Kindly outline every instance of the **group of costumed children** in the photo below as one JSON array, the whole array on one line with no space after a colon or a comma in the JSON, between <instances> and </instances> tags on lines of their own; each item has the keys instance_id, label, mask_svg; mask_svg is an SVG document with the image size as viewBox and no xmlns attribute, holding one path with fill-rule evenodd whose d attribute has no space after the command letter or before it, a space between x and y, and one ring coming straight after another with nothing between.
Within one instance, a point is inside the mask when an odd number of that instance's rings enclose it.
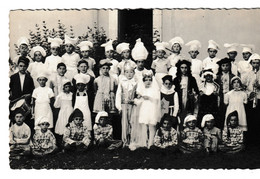
<instances>
[{"instance_id":1,"label":"group of costumed children","mask_svg":"<svg viewBox=\"0 0 260 179\"><path fill-rule=\"evenodd\" d=\"M46 51L40 46L32 47L30 58L28 54L29 41L25 38L21 38L18 43L21 55L13 60L14 68L10 80L11 119L10 134L10 154L14 157L30 154L41 156L59 151L85 151L92 146L107 147L110 151L121 147L133 150L140 148L167 148L173 150L178 149L186 154L199 151L214 152L221 151L229 153L239 152L244 149L244 135L247 130L247 122L245 106L249 99L253 102L259 95L258 73L260 60L259 54L252 54L252 46L243 44L243 54L244 60L234 64L237 53L237 44L225 44L228 50L228 57L221 59L215 57L220 45L210 39L208 49L209 57L202 61L197 59L201 45L199 41L193 40L186 44L190 48L189 52L191 59L186 58L180 53L184 42L180 37L173 38L169 43L163 42L155 42L156 56L151 65L151 70L147 70L144 66L148 53L141 39L137 39L134 47L131 51L128 43L121 43L116 46L116 52L120 54L123 59L119 62L113 58L114 49L111 40L101 45L105 50L106 59L100 60L99 65L99 76L95 77L94 68L97 62L89 56L93 44L89 41L82 41L77 45L80 49L80 55L74 51L78 39L65 36L65 44L66 53L60 58L58 51L63 42L60 38L49 39L52 54L45 59ZM121 115L121 127L113 129L121 132L121 140L114 139L111 118L116 113ZM20 99L28 100L32 107L30 115L19 106ZM166 50L169 46L173 53L166 59ZM255 114L256 109L247 109ZM251 73L256 79L250 78ZM245 54L251 54L250 58ZM252 131L256 130L252 126Z\"/></svg>"}]
</instances>

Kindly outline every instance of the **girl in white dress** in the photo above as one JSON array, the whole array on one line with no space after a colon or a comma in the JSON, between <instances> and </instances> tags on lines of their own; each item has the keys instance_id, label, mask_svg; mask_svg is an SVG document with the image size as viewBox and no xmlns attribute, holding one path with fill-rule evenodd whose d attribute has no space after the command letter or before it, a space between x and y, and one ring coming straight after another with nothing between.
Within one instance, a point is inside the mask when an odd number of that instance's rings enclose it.
<instances>
[{"instance_id":1,"label":"girl in white dress","mask_svg":"<svg viewBox=\"0 0 260 179\"><path fill-rule=\"evenodd\" d=\"M46 84L48 78L45 72L38 73L37 80L40 86L35 89L34 90L32 95L33 101L34 111L33 109L33 114L35 121L35 129L40 129L39 124L38 126L40 118L45 117L47 118L50 125L49 124L48 128L53 128L53 114L51 108L54 102L54 94L51 88L47 87Z\"/></svg>"},{"instance_id":2,"label":"girl in white dress","mask_svg":"<svg viewBox=\"0 0 260 179\"><path fill-rule=\"evenodd\" d=\"M66 128L66 125L68 122L69 117L73 111L72 102L72 94L70 91L71 87L71 83L68 79L64 79L62 83L63 83L63 92L60 93L56 98L54 105L55 108L60 108L60 109L57 121L55 128L55 133L59 135L63 135Z\"/></svg>"},{"instance_id":3,"label":"girl in white dress","mask_svg":"<svg viewBox=\"0 0 260 179\"><path fill-rule=\"evenodd\" d=\"M146 147L149 149L153 144L155 134L156 130L156 124L161 121L160 120L161 115L160 106L160 91L157 83L154 76L153 75L152 71L148 71L148 72L143 74L143 81L137 85L137 94L140 101L139 122L142 125L141 130L141 137L140 146L142 147ZM149 136L147 132L147 131L149 131Z\"/></svg>"},{"instance_id":4,"label":"girl in white dress","mask_svg":"<svg viewBox=\"0 0 260 179\"><path fill-rule=\"evenodd\" d=\"M231 92L226 93L224 100L225 104L227 104L228 105L226 113L226 119L227 121L227 118L228 114L236 110L238 112L238 116L240 128L244 131L247 131L247 123L245 109L244 104L247 104L247 96L245 92L243 91L242 90L242 83L240 78L236 76L231 79L231 83L233 87L233 90L229 91ZM226 125L226 121L225 122Z\"/></svg>"}]
</instances>

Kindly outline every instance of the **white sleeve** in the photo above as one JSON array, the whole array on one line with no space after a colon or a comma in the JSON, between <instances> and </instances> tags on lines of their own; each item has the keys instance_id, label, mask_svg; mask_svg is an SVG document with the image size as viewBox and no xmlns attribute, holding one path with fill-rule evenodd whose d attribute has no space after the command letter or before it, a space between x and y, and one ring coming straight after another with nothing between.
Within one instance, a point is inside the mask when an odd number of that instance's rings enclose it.
<instances>
[{"instance_id":1,"label":"white sleeve","mask_svg":"<svg viewBox=\"0 0 260 179\"><path fill-rule=\"evenodd\" d=\"M122 88L120 83L118 86L118 88L116 94L115 104L116 108L120 111L122 110L121 104L121 100Z\"/></svg>"},{"instance_id":2,"label":"white sleeve","mask_svg":"<svg viewBox=\"0 0 260 179\"><path fill-rule=\"evenodd\" d=\"M54 103L54 107L56 108L60 108L61 106L61 95L59 94L56 98L56 99Z\"/></svg>"},{"instance_id":3,"label":"white sleeve","mask_svg":"<svg viewBox=\"0 0 260 179\"><path fill-rule=\"evenodd\" d=\"M179 105L178 94L179 93L175 92L174 97L174 109L173 116L176 117L178 113L179 109Z\"/></svg>"}]
</instances>

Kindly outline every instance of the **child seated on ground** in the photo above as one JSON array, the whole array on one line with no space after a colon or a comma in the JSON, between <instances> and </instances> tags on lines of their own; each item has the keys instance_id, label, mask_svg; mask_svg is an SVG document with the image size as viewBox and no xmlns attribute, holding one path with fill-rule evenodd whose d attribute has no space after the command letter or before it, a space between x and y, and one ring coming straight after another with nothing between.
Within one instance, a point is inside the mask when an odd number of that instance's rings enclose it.
<instances>
[{"instance_id":1,"label":"child seated on ground","mask_svg":"<svg viewBox=\"0 0 260 179\"><path fill-rule=\"evenodd\" d=\"M231 153L236 153L241 151L244 149L243 138L243 131L239 126L238 112L236 111L234 111L230 113L227 118L227 125L224 129L222 133L222 139L223 145L220 145L219 148L222 152Z\"/></svg>"},{"instance_id":2,"label":"child seated on ground","mask_svg":"<svg viewBox=\"0 0 260 179\"><path fill-rule=\"evenodd\" d=\"M34 136L33 135L33 140L31 146L32 150L32 154L36 156L42 156L53 153L56 151L57 151L56 140L56 139L52 132L48 129L50 126L49 120L47 117L43 116L39 119L38 127L39 125L40 129L41 130L36 130Z\"/></svg>"},{"instance_id":3,"label":"child seated on ground","mask_svg":"<svg viewBox=\"0 0 260 179\"><path fill-rule=\"evenodd\" d=\"M69 118L69 121L67 125L63 136L64 146L65 150L71 150L71 151L75 150L82 151L86 150L89 146L91 142L91 137L87 127L83 122L84 120L82 111L77 108L72 112L72 113Z\"/></svg>"},{"instance_id":4,"label":"child seated on ground","mask_svg":"<svg viewBox=\"0 0 260 179\"><path fill-rule=\"evenodd\" d=\"M13 124L10 128L10 158L13 159L19 159L21 156L30 154L30 147L29 142L30 144L31 131L27 124L24 123L24 114L22 110L18 108L19 109L16 109L14 118L15 124Z\"/></svg>"},{"instance_id":5,"label":"child seated on ground","mask_svg":"<svg viewBox=\"0 0 260 179\"><path fill-rule=\"evenodd\" d=\"M171 122L172 120L170 115L169 114L165 114L162 119L160 123L160 127L159 128L156 132L154 139L154 144L156 147L163 148L172 148L176 147L178 142L177 139L177 131L172 127L171 126Z\"/></svg>"},{"instance_id":6,"label":"child seated on ground","mask_svg":"<svg viewBox=\"0 0 260 179\"><path fill-rule=\"evenodd\" d=\"M204 140L204 147L207 153L212 152L216 152L218 147L218 145L221 140L221 130L214 126L215 123L214 118L212 114L205 114L202 120L201 127L203 128Z\"/></svg>"},{"instance_id":7,"label":"child seated on ground","mask_svg":"<svg viewBox=\"0 0 260 179\"><path fill-rule=\"evenodd\" d=\"M112 150L118 148L122 146L122 141L120 140L114 140L112 135L113 131L113 129L111 125L109 124L109 120L108 113L104 111L101 111L100 113L99 111L95 119L94 132L94 140L97 146L101 146L108 147L109 150Z\"/></svg>"},{"instance_id":8,"label":"child seated on ground","mask_svg":"<svg viewBox=\"0 0 260 179\"><path fill-rule=\"evenodd\" d=\"M196 118L194 115L187 115L184 120L184 124L183 124L185 128L184 129L181 133L181 142L179 146L181 151L184 153L191 153L201 151L203 147L203 134L201 130L197 127L196 126L197 119Z\"/></svg>"}]
</instances>

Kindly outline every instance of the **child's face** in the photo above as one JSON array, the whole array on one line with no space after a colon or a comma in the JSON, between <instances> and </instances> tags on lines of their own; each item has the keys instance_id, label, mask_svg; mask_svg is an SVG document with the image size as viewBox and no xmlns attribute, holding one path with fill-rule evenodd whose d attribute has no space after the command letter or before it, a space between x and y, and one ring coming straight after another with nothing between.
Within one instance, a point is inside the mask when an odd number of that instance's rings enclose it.
<instances>
[{"instance_id":1,"label":"child's face","mask_svg":"<svg viewBox=\"0 0 260 179\"><path fill-rule=\"evenodd\" d=\"M44 122L38 125L40 126L42 132L46 132L48 130L49 124L48 122Z\"/></svg>"},{"instance_id":2,"label":"child's face","mask_svg":"<svg viewBox=\"0 0 260 179\"><path fill-rule=\"evenodd\" d=\"M158 58L163 58L165 54L165 51L163 50L158 50L157 49L156 54Z\"/></svg>"},{"instance_id":3,"label":"child's face","mask_svg":"<svg viewBox=\"0 0 260 179\"><path fill-rule=\"evenodd\" d=\"M27 56L29 50L27 45L25 44L21 44L19 47L19 52L20 52L22 56Z\"/></svg>"},{"instance_id":4,"label":"child's face","mask_svg":"<svg viewBox=\"0 0 260 179\"><path fill-rule=\"evenodd\" d=\"M232 60L236 60L235 59L237 55L237 52L236 51L232 51L228 53L227 52L228 57Z\"/></svg>"},{"instance_id":5,"label":"child's face","mask_svg":"<svg viewBox=\"0 0 260 179\"><path fill-rule=\"evenodd\" d=\"M225 64L221 64L221 68L224 73L226 73L230 71L230 64L228 63L223 63Z\"/></svg>"},{"instance_id":6,"label":"child's face","mask_svg":"<svg viewBox=\"0 0 260 179\"><path fill-rule=\"evenodd\" d=\"M252 54L249 52L244 52L243 54L242 52L243 59L247 61L250 57Z\"/></svg>"},{"instance_id":7,"label":"child's face","mask_svg":"<svg viewBox=\"0 0 260 179\"><path fill-rule=\"evenodd\" d=\"M238 126L238 120L236 116L231 116L230 121L230 127L233 128Z\"/></svg>"},{"instance_id":8,"label":"child's face","mask_svg":"<svg viewBox=\"0 0 260 179\"><path fill-rule=\"evenodd\" d=\"M147 78L146 76L144 80L145 88L149 88L151 86L152 82L152 77L151 76L147 76Z\"/></svg>"},{"instance_id":9,"label":"child's face","mask_svg":"<svg viewBox=\"0 0 260 179\"><path fill-rule=\"evenodd\" d=\"M134 70L130 69L129 70L125 70L124 73L124 74L128 80L131 80L133 78L134 74Z\"/></svg>"},{"instance_id":10,"label":"child's face","mask_svg":"<svg viewBox=\"0 0 260 179\"><path fill-rule=\"evenodd\" d=\"M255 59L251 61L251 66L252 64L253 69L255 69L259 70L260 63L260 59Z\"/></svg>"},{"instance_id":11,"label":"child's face","mask_svg":"<svg viewBox=\"0 0 260 179\"><path fill-rule=\"evenodd\" d=\"M233 87L235 90L239 90L241 86L240 85L239 80L234 80L233 83Z\"/></svg>"},{"instance_id":12,"label":"child's face","mask_svg":"<svg viewBox=\"0 0 260 179\"><path fill-rule=\"evenodd\" d=\"M196 58L199 53L198 51L191 51L187 52L189 53L191 58L193 59L197 59Z\"/></svg>"},{"instance_id":13,"label":"child's face","mask_svg":"<svg viewBox=\"0 0 260 179\"><path fill-rule=\"evenodd\" d=\"M74 46L71 44L66 44L65 47L66 52L69 54L71 54L73 52Z\"/></svg>"},{"instance_id":14,"label":"child's face","mask_svg":"<svg viewBox=\"0 0 260 179\"><path fill-rule=\"evenodd\" d=\"M83 50L85 51L81 51L81 53L83 57L84 58L88 58L90 53L89 50Z\"/></svg>"},{"instance_id":15,"label":"child's face","mask_svg":"<svg viewBox=\"0 0 260 179\"><path fill-rule=\"evenodd\" d=\"M74 120L75 125L78 126L82 124L83 120L83 118L81 117L74 117L73 122Z\"/></svg>"},{"instance_id":16,"label":"child's face","mask_svg":"<svg viewBox=\"0 0 260 179\"><path fill-rule=\"evenodd\" d=\"M164 120L163 124L162 125L163 128L167 130L170 128L170 124L168 120Z\"/></svg>"},{"instance_id":17,"label":"child's face","mask_svg":"<svg viewBox=\"0 0 260 179\"><path fill-rule=\"evenodd\" d=\"M57 70L59 76L64 76L64 75L66 72L66 67L64 66L60 66Z\"/></svg>"},{"instance_id":18,"label":"child's face","mask_svg":"<svg viewBox=\"0 0 260 179\"><path fill-rule=\"evenodd\" d=\"M63 89L65 93L69 93L70 91L71 85L67 84L66 86L65 84Z\"/></svg>"},{"instance_id":19,"label":"child's face","mask_svg":"<svg viewBox=\"0 0 260 179\"><path fill-rule=\"evenodd\" d=\"M109 51L105 51L106 58L107 58L111 59L113 56L113 52L114 54L113 50L107 50Z\"/></svg>"},{"instance_id":20,"label":"child's face","mask_svg":"<svg viewBox=\"0 0 260 179\"><path fill-rule=\"evenodd\" d=\"M180 44L176 43L174 43L172 47L172 51L175 53L180 53L181 49L181 48Z\"/></svg>"},{"instance_id":21,"label":"child's face","mask_svg":"<svg viewBox=\"0 0 260 179\"><path fill-rule=\"evenodd\" d=\"M217 50L215 49L210 48L209 47L208 52L210 58L215 58L217 53Z\"/></svg>"},{"instance_id":22,"label":"child's face","mask_svg":"<svg viewBox=\"0 0 260 179\"><path fill-rule=\"evenodd\" d=\"M136 61L137 67L139 70L143 70L144 68L144 61L140 60L141 61Z\"/></svg>"},{"instance_id":23,"label":"child's face","mask_svg":"<svg viewBox=\"0 0 260 179\"><path fill-rule=\"evenodd\" d=\"M27 65L26 65L22 62L21 61L18 65L19 72L23 74L25 74L28 67Z\"/></svg>"},{"instance_id":24,"label":"child's face","mask_svg":"<svg viewBox=\"0 0 260 179\"><path fill-rule=\"evenodd\" d=\"M78 67L78 70L82 73L84 74L87 73L88 67L89 66L85 63L81 63Z\"/></svg>"},{"instance_id":25,"label":"child's face","mask_svg":"<svg viewBox=\"0 0 260 179\"><path fill-rule=\"evenodd\" d=\"M208 129L212 129L214 126L214 121L212 120L208 121L207 122L206 120L205 125Z\"/></svg>"},{"instance_id":26,"label":"child's face","mask_svg":"<svg viewBox=\"0 0 260 179\"><path fill-rule=\"evenodd\" d=\"M208 74L206 75L205 76L205 81L208 82L213 82L213 76L209 74Z\"/></svg>"},{"instance_id":27,"label":"child's face","mask_svg":"<svg viewBox=\"0 0 260 179\"><path fill-rule=\"evenodd\" d=\"M47 80L45 77L39 77L37 80L41 87L45 87Z\"/></svg>"},{"instance_id":28,"label":"child's face","mask_svg":"<svg viewBox=\"0 0 260 179\"><path fill-rule=\"evenodd\" d=\"M58 54L59 47L51 47L51 51L52 55L57 56Z\"/></svg>"},{"instance_id":29,"label":"child's face","mask_svg":"<svg viewBox=\"0 0 260 179\"><path fill-rule=\"evenodd\" d=\"M102 117L100 117L99 122L99 123L103 128L106 124L106 118Z\"/></svg>"},{"instance_id":30,"label":"child's face","mask_svg":"<svg viewBox=\"0 0 260 179\"><path fill-rule=\"evenodd\" d=\"M21 113L17 113L15 116L15 121L18 126L21 126L22 125L24 120L24 117Z\"/></svg>"},{"instance_id":31,"label":"child's face","mask_svg":"<svg viewBox=\"0 0 260 179\"><path fill-rule=\"evenodd\" d=\"M186 123L186 124L189 129L195 129L196 125L196 120L193 120Z\"/></svg>"},{"instance_id":32,"label":"child's face","mask_svg":"<svg viewBox=\"0 0 260 179\"><path fill-rule=\"evenodd\" d=\"M36 62L42 62L43 57L41 53L42 52L36 51L34 54L34 58Z\"/></svg>"},{"instance_id":33,"label":"child's face","mask_svg":"<svg viewBox=\"0 0 260 179\"><path fill-rule=\"evenodd\" d=\"M163 84L166 88L170 90L172 88L172 84L169 80L165 80Z\"/></svg>"},{"instance_id":34,"label":"child's face","mask_svg":"<svg viewBox=\"0 0 260 179\"><path fill-rule=\"evenodd\" d=\"M101 67L101 72L104 76L108 76L109 74L109 70L110 70L109 66L105 65Z\"/></svg>"},{"instance_id":35,"label":"child's face","mask_svg":"<svg viewBox=\"0 0 260 179\"><path fill-rule=\"evenodd\" d=\"M182 75L187 75L188 68L187 64L182 64L180 67L180 68Z\"/></svg>"},{"instance_id":36,"label":"child's face","mask_svg":"<svg viewBox=\"0 0 260 179\"><path fill-rule=\"evenodd\" d=\"M130 57L130 50L124 50L122 53L122 57L125 59L129 59Z\"/></svg>"},{"instance_id":37,"label":"child's face","mask_svg":"<svg viewBox=\"0 0 260 179\"><path fill-rule=\"evenodd\" d=\"M77 85L76 83L77 89L81 92L83 92L85 88L86 85L82 83L78 83Z\"/></svg>"}]
</instances>

